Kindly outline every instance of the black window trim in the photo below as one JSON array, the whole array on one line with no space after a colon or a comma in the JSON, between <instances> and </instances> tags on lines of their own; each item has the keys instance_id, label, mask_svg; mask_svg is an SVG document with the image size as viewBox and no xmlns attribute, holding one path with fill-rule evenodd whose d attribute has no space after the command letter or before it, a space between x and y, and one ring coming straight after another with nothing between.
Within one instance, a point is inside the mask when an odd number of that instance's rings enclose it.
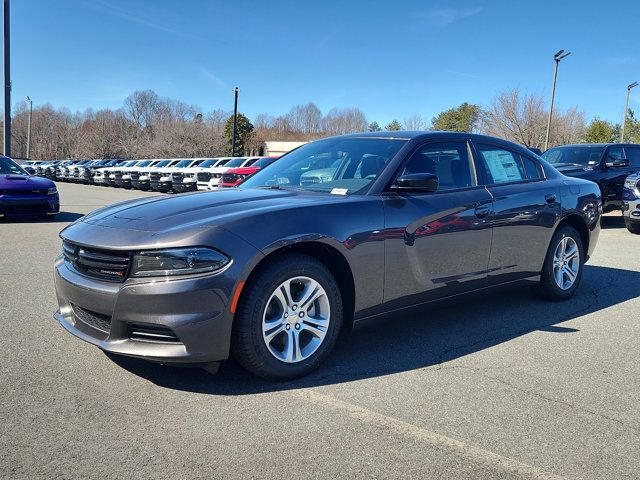
<instances>
[{"instance_id":1,"label":"black window trim","mask_svg":"<svg viewBox=\"0 0 640 480\"><path fill-rule=\"evenodd\" d=\"M527 178L508 182L489 183L488 178L485 173L483 168L484 187L508 186L511 185L524 184L538 182L547 180L546 173L539 162L529 155L523 155L535 162L538 173L543 175L541 177L533 179ZM478 161L482 161L480 149L477 147L480 145L492 147L504 150L509 152L513 155L523 156L522 153L500 144L496 142L486 141L479 142L473 142L473 145L477 154ZM521 157L520 157L521 166L528 178L528 175Z\"/></svg>"},{"instance_id":2,"label":"black window trim","mask_svg":"<svg viewBox=\"0 0 640 480\"><path fill-rule=\"evenodd\" d=\"M392 176L390 181L380 194L383 195L397 195L401 192L393 191L390 188L400 175L407 163L418 150L430 144L461 143L466 144L467 152L469 159L469 163L471 178L475 185L453 189L439 190L432 192L411 192L401 193L401 195L434 195L473 190L486 188L481 182L479 178L470 138L461 139L453 137L451 138L437 138L427 139L419 143L408 152Z\"/></svg>"}]
</instances>

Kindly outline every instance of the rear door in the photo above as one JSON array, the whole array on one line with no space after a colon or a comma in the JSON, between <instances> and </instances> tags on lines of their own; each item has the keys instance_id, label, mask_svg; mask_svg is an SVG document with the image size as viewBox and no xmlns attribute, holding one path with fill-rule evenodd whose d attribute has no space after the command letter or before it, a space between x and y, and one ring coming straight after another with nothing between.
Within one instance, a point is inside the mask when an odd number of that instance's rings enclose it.
<instances>
[{"instance_id":1,"label":"rear door","mask_svg":"<svg viewBox=\"0 0 640 480\"><path fill-rule=\"evenodd\" d=\"M487 142L475 144L478 169L482 169L482 178L486 178L486 187L493 197L493 209L489 219L490 224L493 229L493 237L488 272L490 283L498 283L539 274L541 270L556 219L560 212L560 186L557 180L546 180L541 164L532 156L526 155L496 143Z\"/></svg>"},{"instance_id":2,"label":"rear door","mask_svg":"<svg viewBox=\"0 0 640 480\"><path fill-rule=\"evenodd\" d=\"M397 176L412 173L433 173L439 176L439 189L432 193L421 193L387 192L383 197L385 216L385 278L384 301L398 307L445 296L483 286L487 278L487 269L491 244L491 229L488 223L491 207L491 195L483 186L479 186L468 142L457 139L450 141L428 141L416 147L399 170Z\"/></svg>"}]
</instances>

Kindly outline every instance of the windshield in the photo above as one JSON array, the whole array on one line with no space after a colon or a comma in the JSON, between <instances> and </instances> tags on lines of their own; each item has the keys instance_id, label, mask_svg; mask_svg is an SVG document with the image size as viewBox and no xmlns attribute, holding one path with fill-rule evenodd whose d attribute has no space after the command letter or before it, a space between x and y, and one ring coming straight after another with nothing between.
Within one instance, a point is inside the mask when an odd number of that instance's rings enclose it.
<instances>
[{"instance_id":1,"label":"windshield","mask_svg":"<svg viewBox=\"0 0 640 480\"><path fill-rule=\"evenodd\" d=\"M239 158L235 158L225 163L224 166L227 167L232 168L239 167L247 160L246 157L241 157Z\"/></svg>"},{"instance_id":2,"label":"windshield","mask_svg":"<svg viewBox=\"0 0 640 480\"><path fill-rule=\"evenodd\" d=\"M342 138L338 137L309 143L287 154L249 178L242 186L246 188L268 186L290 187L322 192L329 192L342 194L351 193L365 193L369 186L406 142L407 140L371 138Z\"/></svg>"},{"instance_id":3,"label":"windshield","mask_svg":"<svg viewBox=\"0 0 640 480\"><path fill-rule=\"evenodd\" d=\"M253 165L254 167L258 167L263 168L272 163L277 159L274 158L261 158L256 161Z\"/></svg>"},{"instance_id":4,"label":"windshield","mask_svg":"<svg viewBox=\"0 0 640 480\"><path fill-rule=\"evenodd\" d=\"M143 167L147 166L153 162L150 160L140 162L137 166L139 167Z\"/></svg>"},{"instance_id":5,"label":"windshield","mask_svg":"<svg viewBox=\"0 0 640 480\"><path fill-rule=\"evenodd\" d=\"M137 161L130 161L126 163L122 166L127 167L134 166L139 162Z\"/></svg>"},{"instance_id":6,"label":"windshield","mask_svg":"<svg viewBox=\"0 0 640 480\"><path fill-rule=\"evenodd\" d=\"M543 158L552 165L591 165L599 163L606 147L597 145L582 145L578 146L564 146L551 148L542 154Z\"/></svg>"},{"instance_id":7,"label":"windshield","mask_svg":"<svg viewBox=\"0 0 640 480\"><path fill-rule=\"evenodd\" d=\"M165 160L161 161L153 166L156 167L163 167L169 164L170 162L170 160Z\"/></svg>"},{"instance_id":8,"label":"windshield","mask_svg":"<svg viewBox=\"0 0 640 480\"><path fill-rule=\"evenodd\" d=\"M206 168L207 167L211 167L214 165L215 165L218 160L214 159L210 159L203 161L200 165L200 167Z\"/></svg>"},{"instance_id":9,"label":"windshield","mask_svg":"<svg viewBox=\"0 0 640 480\"><path fill-rule=\"evenodd\" d=\"M23 175L27 174L21 167L12 160L8 158L4 157L0 157L0 174L11 175L11 174L16 175Z\"/></svg>"},{"instance_id":10,"label":"windshield","mask_svg":"<svg viewBox=\"0 0 640 480\"><path fill-rule=\"evenodd\" d=\"M180 161L173 166L176 168L184 168L188 166L192 161L192 160L185 159Z\"/></svg>"}]
</instances>

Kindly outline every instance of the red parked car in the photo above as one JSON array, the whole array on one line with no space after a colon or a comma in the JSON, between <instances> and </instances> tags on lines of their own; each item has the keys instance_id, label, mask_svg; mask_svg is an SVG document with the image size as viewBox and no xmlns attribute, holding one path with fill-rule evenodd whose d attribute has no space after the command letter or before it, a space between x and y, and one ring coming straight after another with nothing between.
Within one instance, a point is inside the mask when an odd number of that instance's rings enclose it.
<instances>
[{"instance_id":1,"label":"red parked car","mask_svg":"<svg viewBox=\"0 0 640 480\"><path fill-rule=\"evenodd\" d=\"M234 187L240 184L247 178L254 174L258 171L274 162L279 157L262 157L249 166L234 168L230 169L222 174L221 187Z\"/></svg>"}]
</instances>

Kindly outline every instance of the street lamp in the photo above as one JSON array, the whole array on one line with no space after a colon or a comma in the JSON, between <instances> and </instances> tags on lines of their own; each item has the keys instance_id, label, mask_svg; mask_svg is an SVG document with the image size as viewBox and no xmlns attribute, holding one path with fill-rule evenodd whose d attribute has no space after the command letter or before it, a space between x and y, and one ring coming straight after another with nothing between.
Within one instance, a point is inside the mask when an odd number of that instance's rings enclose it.
<instances>
[{"instance_id":1,"label":"street lamp","mask_svg":"<svg viewBox=\"0 0 640 480\"><path fill-rule=\"evenodd\" d=\"M571 52L566 52L563 50L559 50L554 56L555 65L552 92L550 107L549 115L548 116L548 121L545 140L545 150L548 149L549 136L553 109L555 94L558 66L561 60L571 54Z\"/></svg>"},{"instance_id":2,"label":"street lamp","mask_svg":"<svg viewBox=\"0 0 640 480\"><path fill-rule=\"evenodd\" d=\"M237 112L238 96L239 88L235 87L233 91L234 93L234 110L233 117L232 140L232 145L231 156L235 158L236 152L236 142L237 120Z\"/></svg>"},{"instance_id":3,"label":"street lamp","mask_svg":"<svg viewBox=\"0 0 640 480\"><path fill-rule=\"evenodd\" d=\"M630 92L634 87L638 86L638 82L633 82L627 86L626 106L625 107L623 120L621 132L621 136L620 143L624 142L624 137L626 122L628 114L629 108L629 102Z\"/></svg>"},{"instance_id":4,"label":"street lamp","mask_svg":"<svg viewBox=\"0 0 640 480\"><path fill-rule=\"evenodd\" d=\"M32 111L32 107L33 103L29 96L28 97L27 95L26 100L29 104L28 124L27 135L27 141L26 158L30 160L30 145L31 131Z\"/></svg>"}]
</instances>

